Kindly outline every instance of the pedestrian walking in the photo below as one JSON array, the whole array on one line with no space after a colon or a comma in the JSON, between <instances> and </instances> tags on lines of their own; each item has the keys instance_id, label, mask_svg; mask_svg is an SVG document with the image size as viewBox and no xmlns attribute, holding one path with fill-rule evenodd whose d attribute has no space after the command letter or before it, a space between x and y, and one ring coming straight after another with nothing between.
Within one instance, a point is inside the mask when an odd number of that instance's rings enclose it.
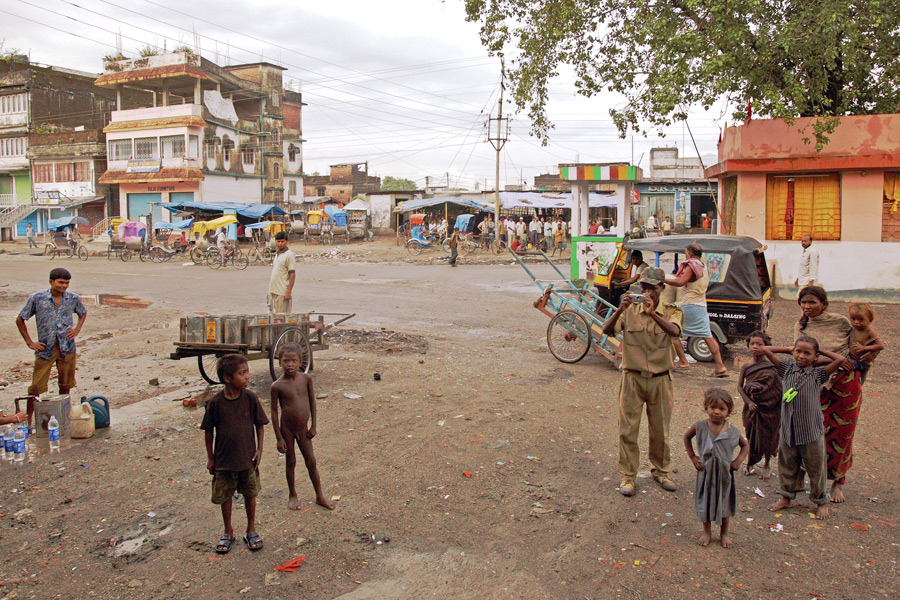
<instances>
[{"instance_id":1,"label":"pedestrian walking","mask_svg":"<svg viewBox=\"0 0 900 600\"><path fill-rule=\"evenodd\" d=\"M32 224L28 222L26 230L26 237L30 248L37 248L36 239L36 233L34 228Z\"/></svg>"},{"instance_id":2,"label":"pedestrian walking","mask_svg":"<svg viewBox=\"0 0 900 600\"><path fill-rule=\"evenodd\" d=\"M292 292L296 277L295 268L295 256L288 246L286 233L282 231L277 233L275 237L275 243L277 252L273 265L268 292L269 306L272 312L280 314L288 314L292 312Z\"/></svg>"},{"instance_id":3,"label":"pedestrian walking","mask_svg":"<svg viewBox=\"0 0 900 600\"><path fill-rule=\"evenodd\" d=\"M801 245L802 249L797 278L795 280L794 285L803 288L810 286L816 285L819 280L818 272L819 260L819 255L817 250L812 247L812 239L811 235L804 235L801 239Z\"/></svg>"}]
</instances>

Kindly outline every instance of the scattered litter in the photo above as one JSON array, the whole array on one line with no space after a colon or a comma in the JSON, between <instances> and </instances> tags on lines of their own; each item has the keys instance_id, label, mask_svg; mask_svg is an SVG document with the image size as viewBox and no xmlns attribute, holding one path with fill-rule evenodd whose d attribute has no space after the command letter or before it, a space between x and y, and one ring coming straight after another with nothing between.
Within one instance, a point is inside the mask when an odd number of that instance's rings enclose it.
<instances>
[{"instance_id":1,"label":"scattered litter","mask_svg":"<svg viewBox=\"0 0 900 600\"><path fill-rule=\"evenodd\" d=\"M344 395L343 395L345 398L354 400L363 398L364 397L360 395L355 393L344 393Z\"/></svg>"},{"instance_id":2,"label":"scattered litter","mask_svg":"<svg viewBox=\"0 0 900 600\"><path fill-rule=\"evenodd\" d=\"M243 594L247 592L252 589L252 586L246 586L248 587L243 588L240 590L239 591L240 594Z\"/></svg>"},{"instance_id":3,"label":"scattered litter","mask_svg":"<svg viewBox=\"0 0 900 600\"><path fill-rule=\"evenodd\" d=\"M534 456L526 456L526 459L529 460L536 460L536 457Z\"/></svg>"},{"instance_id":4,"label":"scattered litter","mask_svg":"<svg viewBox=\"0 0 900 600\"><path fill-rule=\"evenodd\" d=\"M501 461L496 463L497 466L504 466L505 464L505 463Z\"/></svg>"},{"instance_id":5,"label":"scattered litter","mask_svg":"<svg viewBox=\"0 0 900 600\"><path fill-rule=\"evenodd\" d=\"M466 478L470 478L472 477L472 473L469 471L464 471L463 474Z\"/></svg>"},{"instance_id":6,"label":"scattered litter","mask_svg":"<svg viewBox=\"0 0 900 600\"><path fill-rule=\"evenodd\" d=\"M281 584L276 573L266 573L264 580L264 584L266 587L277 586Z\"/></svg>"},{"instance_id":7,"label":"scattered litter","mask_svg":"<svg viewBox=\"0 0 900 600\"><path fill-rule=\"evenodd\" d=\"M769 526L769 530L772 532L778 533L783 532L784 529L782 524L778 523L778 524Z\"/></svg>"},{"instance_id":8,"label":"scattered litter","mask_svg":"<svg viewBox=\"0 0 900 600\"><path fill-rule=\"evenodd\" d=\"M507 440L497 440L493 446L495 449L498 448L505 447L510 445L510 442Z\"/></svg>"},{"instance_id":9,"label":"scattered litter","mask_svg":"<svg viewBox=\"0 0 900 600\"><path fill-rule=\"evenodd\" d=\"M856 523L852 523L851 522L850 527L855 529L859 531L867 531L869 530L869 526L865 524Z\"/></svg>"},{"instance_id":10,"label":"scattered litter","mask_svg":"<svg viewBox=\"0 0 900 600\"><path fill-rule=\"evenodd\" d=\"M424 395L427 397L441 397L444 395L440 393L428 393ZM424 361L419 361L422 362Z\"/></svg>"},{"instance_id":11,"label":"scattered litter","mask_svg":"<svg viewBox=\"0 0 900 600\"><path fill-rule=\"evenodd\" d=\"M155 518L157 515L156 513L151 511L146 515L151 518Z\"/></svg>"},{"instance_id":12,"label":"scattered litter","mask_svg":"<svg viewBox=\"0 0 900 600\"><path fill-rule=\"evenodd\" d=\"M777 513L774 515L776 518L779 517L783 516L783 513Z\"/></svg>"},{"instance_id":13,"label":"scattered litter","mask_svg":"<svg viewBox=\"0 0 900 600\"><path fill-rule=\"evenodd\" d=\"M331 499L333 500L331 501L339 501L341 500L341 496L339 495L333 495Z\"/></svg>"},{"instance_id":14,"label":"scattered litter","mask_svg":"<svg viewBox=\"0 0 900 600\"><path fill-rule=\"evenodd\" d=\"M437 424L439 426L444 426L445 422L444 420L440 420L442 421L438 421Z\"/></svg>"},{"instance_id":15,"label":"scattered litter","mask_svg":"<svg viewBox=\"0 0 900 600\"><path fill-rule=\"evenodd\" d=\"M746 518L746 520L749 524L749 522L753 522L754 518L750 517L752 518Z\"/></svg>"},{"instance_id":16,"label":"scattered litter","mask_svg":"<svg viewBox=\"0 0 900 600\"><path fill-rule=\"evenodd\" d=\"M274 569L278 571L292 573L300 568L302 564L306 557L301 555L286 562L280 565L275 566Z\"/></svg>"},{"instance_id":17,"label":"scattered litter","mask_svg":"<svg viewBox=\"0 0 900 600\"><path fill-rule=\"evenodd\" d=\"M762 498L765 498L765 494L761 491L759 487L756 487L754 490L755 494Z\"/></svg>"},{"instance_id":18,"label":"scattered litter","mask_svg":"<svg viewBox=\"0 0 900 600\"><path fill-rule=\"evenodd\" d=\"M668 517L672 517L673 515L673 513L671 513L668 512L664 514L666 515L664 516Z\"/></svg>"},{"instance_id":19,"label":"scattered litter","mask_svg":"<svg viewBox=\"0 0 900 600\"><path fill-rule=\"evenodd\" d=\"M452 418L456 419L464 417L464 415L462 414L460 414L455 416Z\"/></svg>"}]
</instances>

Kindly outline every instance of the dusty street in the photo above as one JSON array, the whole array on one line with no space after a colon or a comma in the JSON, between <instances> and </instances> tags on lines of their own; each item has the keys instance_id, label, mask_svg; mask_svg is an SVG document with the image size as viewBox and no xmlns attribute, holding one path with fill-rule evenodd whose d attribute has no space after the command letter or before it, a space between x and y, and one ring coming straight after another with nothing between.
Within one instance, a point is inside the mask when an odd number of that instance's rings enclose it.
<instances>
[{"instance_id":1,"label":"dusty street","mask_svg":"<svg viewBox=\"0 0 900 600\"><path fill-rule=\"evenodd\" d=\"M519 266L470 264L452 270L425 253L415 264L395 248L373 263L361 252L354 257L308 259L299 265L294 310L357 313L356 317L329 333L331 348L315 355L315 386L320 398L316 452L326 494L341 497L333 513L317 507L302 461L297 470L298 491L307 508L289 513L283 465L267 428L257 523L266 548L252 554L239 542L226 557L213 552L222 528L218 508L211 504L200 422L204 409L184 408L181 401L205 392L194 360L169 361L181 315L264 313L269 268L225 269L92 258L86 262L0 255L1 378L10 382L0 400L7 411L28 386L32 356L12 323L29 293L46 288L49 268L63 265L74 273L71 289L90 300L101 294L123 295L141 301L126 309L98 296L79 340L79 392L106 395L113 405L112 428L85 442L67 444L60 455L39 455L23 467L0 466L0 598L305 598L316 599L521 598L525 599L676 598L896 598L900 580L897 409L899 307L877 307L876 327L888 344L866 384L845 505L835 505L831 521L815 521L806 507L772 515L765 506L775 499L775 481L737 475L739 512L733 520L734 549L696 545L701 529L693 514L694 471L682 448L681 434L704 415L700 406L703 389L720 385L737 396L735 372L726 380L713 380L709 364L678 374L671 440L678 492L664 493L649 479L645 430L641 439L643 471L635 498L619 496L616 436L618 371L594 353L574 366L557 362L545 347L546 318L530 305L539 294ZM770 334L784 344L799 311L793 302L778 301ZM252 386L268 411L269 379L266 361L254 361ZM296 573L279 573L272 568L302 554L307 559ZM243 533L243 505L235 505L235 529ZM746 351L731 345L727 364ZM740 427L740 400L730 422ZM322 250L291 244L299 254ZM846 304L832 304L831 311L846 313Z\"/></svg>"}]
</instances>

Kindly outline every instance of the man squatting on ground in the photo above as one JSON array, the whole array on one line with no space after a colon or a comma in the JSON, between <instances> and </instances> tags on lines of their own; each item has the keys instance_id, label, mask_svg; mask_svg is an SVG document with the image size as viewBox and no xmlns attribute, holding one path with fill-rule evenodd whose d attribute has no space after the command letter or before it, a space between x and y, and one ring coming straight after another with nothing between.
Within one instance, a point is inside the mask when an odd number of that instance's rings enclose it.
<instances>
[{"instance_id":1,"label":"man squatting on ground","mask_svg":"<svg viewBox=\"0 0 900 600\"><path fill-rule=\"evenodd\" d=\"M647 268L639 279L643 300L640 304L635 304L630 294L623 297L620 307L604 322L603 333L607 335L622 334L622 371L619 394L619 462L621 474L620 494L634 496L636 478L640 458L638 439L642 411L646 403L649 431L649 456L654 480L666 491L675 491L676 485L669 477L670 466L669 427L674 397L672 380L673 356L672 339L680 337L683 318L683 312L672 304L660 304L659 299L665 285L665 272L658 268Z\"/></svg>"},{"instance_id":2,"label":"man squatting on ground","mask_svg":"<svg viewBox=\"0 0 900 600\"><path fill-rule=\"evenodd\" d=\"M275 237L275 242L277 253L273 265L268 293L268 300L271 311L278 314L288 314L292 312L292 291L295 281L295 258L293 253L288 247L287 236L285 232L278 232Z\"/></svg>"},{"instance_id":3,"label":"man squatting on ground","mask_svg":"<svg viewBox=\"0 0 900 600\"><path fill-rule=\"evenodd\" d=\"M63 268L54 268L49 274L50 289L37 292L31 295L17 317L16 325L27 346L35 352L32 384L28 388L28 395L37 396L47 391L51 367L55 363L57 367L59 394L68 394L76 385L76 348L75 339L79 334L85 322L87 312L79 296L67 290L71 280L71 273ZM33 316L35 317L38 336L38 341L32 341L25 322ZM27 416L30 427L34 400L28 400L27 405ZM73 313L79 316L77 326L73 322Z\"/></svg>"}]
</instances>

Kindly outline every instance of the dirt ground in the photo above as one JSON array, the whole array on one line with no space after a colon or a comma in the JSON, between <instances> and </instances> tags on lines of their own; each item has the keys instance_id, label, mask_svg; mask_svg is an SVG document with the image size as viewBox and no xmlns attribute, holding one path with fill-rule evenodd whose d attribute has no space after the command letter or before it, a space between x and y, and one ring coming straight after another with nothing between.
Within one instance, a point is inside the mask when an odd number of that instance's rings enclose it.
<instances>
[{"instance_id":1,"label":"dirt ground","mask_svg":"<svg viewBox=\"0 0 900 600\"><path fill-rule=\"evenodd\" d=\"M66 443L60 455L45 455L39 439L31 462L19 468L0 463L0 598L306 598L351 600L393 598L649 599L654 598L896 598L898 586L898 407L890 391L900 380L897 345L900 306L879 306L877 325L888 346L868 379L845 504L834 507L831 521L815 521L806 507L774 514L765 509L775 498L775 481L738 475L738 513L733 520L734 549L696 545L701 528L692 513L694 471L681 446L681 433L701 417L702 390L715 384L737 394L734 371L727 380L711 379L712 366L699 364L677 378L671 442L678 492L665 493L649 479L644 430L638 493L630 500L617 494L617 371L596 353L571 366L556 361L545 346L547 319L530 305L539 294L520 267L475 255L453 270L427 254L414 258L388 240L335 248L291 244L302 257L295 309L357 314L329 333L331 348L315 355L315 386L320 399L316 454L326 494L341 497L333 513L316 506L303 466L298 467L298 489L305 508L288 512L283 460L276 452L271 427L266 432L257 526L266 548L253 554L239 542L226 557L213 552L222 528L218 509L210 503L199 408L183 408L182 400L208 394L193 360L170 361L181 315L263 313L269 268L213 270L174 262L165 264L31 257L13 250L0 257L1 379L0 406L7 411L28 386L31 356L12 323L29 293L46 287L48 269L63 265L73 271L72 289L88 301L89 318L79 341L79 391L111 399L113 425L90 440ZM779 299L769 333L785 343L799 311L794 303ZM268 410L269 380L266 361L253 361L251 384ZM300 555L307 558L294 574L272 568ZM747 353L741 347L728 347L729 364ZM238 503L234 526L241 533L246 520Z\"/></svg>"}]
</instances>

